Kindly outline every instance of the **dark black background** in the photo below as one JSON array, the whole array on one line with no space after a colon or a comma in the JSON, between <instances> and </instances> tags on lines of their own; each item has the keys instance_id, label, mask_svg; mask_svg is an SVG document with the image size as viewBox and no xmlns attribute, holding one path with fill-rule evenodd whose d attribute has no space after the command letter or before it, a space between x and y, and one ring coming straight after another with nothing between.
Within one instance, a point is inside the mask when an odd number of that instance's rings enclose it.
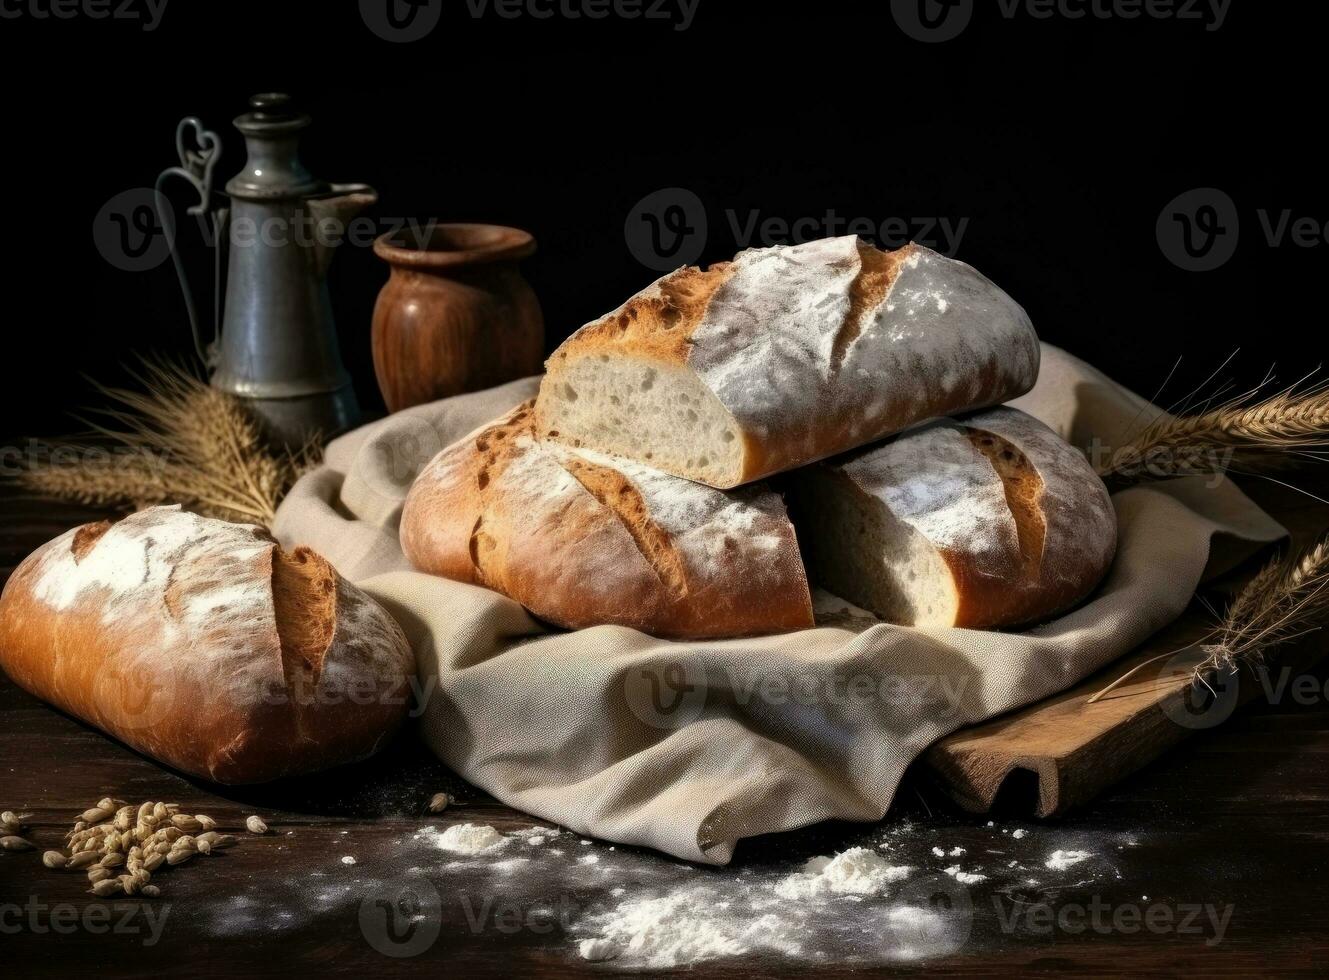
<instances>
[{"instance_id":1,"label":"dark black background","mask_svg":"<svg viewBox=\"0 0 1329 980\"><path fill-rule=\"evenodd\" d=\"M148 185L173 159L177 119L196 114L227 139L218 185L241 167L241 140L229 123L254 91L291 90L315 117L303 157L316 175L378 187L378 216L491 221L529 228L541 247L524 269L545 307L549 346L656 277L628 252L623 221L643 195L671 185L692 189L706 205L710 228L702 261L728 258L736 248L726 212L789 220L819 216L969 219L959 253L1023 302L1044 339L1066 347L1151 395L1180 356L1184 360L1163 398L1180 397L1240 347L1225 375L1252 383L1273 363L1288 381L1317 365L1326 350L1320 297L1329 246L1268 245L1258 209L1329 220L1324 183L1324 43L1315 5L1234 0L1221 29L1174 19L1000 17L996 0L978 0L971 28L951 42L925 45L902 34L885 2L804 5L701 0L690 29L656 21L472 17L464 0L448 0L440 27L418 43L390 44L368 30L354 1L171 0L158 30L147 34L135 20L0 19L5 109L3 264L6 308L0 429L8 437L74 429L67 411L96 401L81 374L115 382L134 353L189 351L185 314L169 263L144 273L122 273L102 259L91 236L94 216L118 192ZM1184 272L1163 255L1154 230L1161 211L1181 191L1217 186L1234 199L1242 224L1236 255L1216 272ZM387 271L368 248L344 247L332 270L343 352L365 407L381 409L369 353L370 310ZM4 0L12 8L51 0Z\"/></svg>"}]
</instances>

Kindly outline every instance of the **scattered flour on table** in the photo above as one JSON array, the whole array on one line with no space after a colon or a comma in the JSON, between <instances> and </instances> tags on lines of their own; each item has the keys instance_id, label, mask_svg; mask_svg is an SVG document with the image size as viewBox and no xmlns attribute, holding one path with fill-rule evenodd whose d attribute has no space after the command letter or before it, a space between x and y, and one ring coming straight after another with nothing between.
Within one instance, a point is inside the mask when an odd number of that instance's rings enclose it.
<instances>
[{"instance_id":1,"label":"scattered flour on table","mask_svg":"<svg viewBox=\"0 0 1329 980\"><path fill-rule=\"evenodd\" d=\"M578 953L587 961L613 960L618 967L661 969L750 954L774 954L793 959L821 958L828 938L871 959L910 960L946 952L958 926L945 912L908 901L908 880L915 870L898 859L904 849L897 840L872 847L852 847L830 856L813 857L791 874L771 879L740 874L729 879L708 875L709 882L694 886L680 883L671 891L642 893L616 886L610 893L617 904L578 923ZM983 868L952 863L942 870L960 886L977 886L991 880ZM1056 850L1044 862L1050 871L1063 871L1096 855L1085 850ZM923 845L935 856L954 859L967 854L967 847ZM852 926L864 915L876 915L874 928ZM1009 839L1024 840L1029 831L1002 829ZM1025 870L1018 860L1009 860L999 877L1007 879L1006 868ZM1029 887L1042 887L1031 877L1022 883ZM679 865L678 870L697 871L692 865ZM865 944L866 934L877 938Z\"/></svg>"},{"instance_id":2,"label":"scattered flour on table","mask_svg":"<svg viewBox=\"0 0 1329 980\"><path fill-rule=\"evenodd\" d=\"M791 934L793 924L786 918L769 912L749 918L721 914L714 889L702 886L682 889L660 897L624 902L608 913L591 920L599 935L578 945L579 953L586 959L630 958L633 964L658 969L675 967L762 950L797 956L802 948Z\"/></svg>"},{"instance_id":3,"label":"scattered flour on table","mask_svg":"<svg viewBox=\"0 0 1329 980\"><path fill-rule=\"evenodd\" d=\"M988 879L985 874L966 872L961 869L959 865L953 865L944 869L944 873L952 877L958 882L962 884L977 884Z\"/></svg>"},{"instance_id":4,"label":"scattered flour on table","mask_svg":"<svg viewBox=\"0 0 1329 980\"><path fill-rule=\"evenodd\" d=\"M660 896L627 899L584 924L596 934L578 945L578 953L586 960L622 959L625 963L657 969L689 965L713 959L755 952L772 952L791 957L801 956L806 942L816 939L817 928L808 922L809 914L820 910L820 903L846 899L885 898L891 885L909 877L910 867L891 864L884 856L867 847L853 847L833 856L817 856L806 861L801 870L772 882L728 879L721 887L709 884L686 886ZM912 909L897 910L889 914L907 917L925 914ZM617 898L625 891L616 887L612 893Z\"/></svg>"},{"instance_id":5,"label":"scattered flour on table","mask_svg":"<svg viewBox=\"0 0 1329 980\"><path fill-rule=\"evenodd\" d=\"M775 894L788 899L807 899L830 895L862 895L879 894L890 884L909 876L910 867L893 865L879 854L864 847L853 847L833 857L820 856L809 859L801 870L783 879L775 885Z\"/></svg>"},{"instance_id":6,"label":"scattered flour on table","mask_svg":"<svg viewBox=\"0 0 1329 980\"><path fill-rule=\"evenodd\" d=\"M594 938L581 941L578 948L582 958L591 961L601 961L614 958L618 953L618 947L608 940Z\"/></svg>"},{"instance_id":7,"label":"scattered flour on table","mask_svg":"<svg viewBox=\"0 0 1329 980\"><path fill-rule=\"evenodd\" d=\"M1076 850L1055 850L1045 862L1045 867L1052 870L1065 870L1093 856L1091 852Z\"/></svg>"},{"instance_id":8,"label":"scattered flour on table","mask_svg":"<svg viewBox=\"0 0 1329 980\"><path fill-rule=\"evenodd\" d=\"M757 870L721 871L671 861L659 867L663 880L648 889L637 882L643 859L554 827L533 826L504 833L489 825L464 824L422 827L410 837L432 852L445 851L452 859L434 867L445 875L468 868L496 873L514 872L511 887L555 873L586 884L592 874L610 886L603 899L570 922L571 953L587 963L612 963L612 968L664 969L688 966L722 958L755 955L817 962L838 948L853 961L873 962L923 959L945 953L959 926L948 913L911 900L910 880L929 855L946 859L935 865L959 885L968 887L991 881L984 868L957 862L968 850L958 845L932 846L940 834L918 837L909 825L866 844L808 859L790 873ZM1019 862L1003 851L987 851L1003 856L990 874L1009 887L1041 862L1033 854ZM1052 872L1063 871L1096 855L1086 850L1055 850L1042 862ZM315 898L325 906L351 901L349 895L319 893ZM1028 832L1002 829L1006 841L1024 839ZM557 843L579 841L581 849L564 851ZM241 915L246 928L262 928ZM981 842L968 849L984 853Z\"/></svg>"},{"instance_id":9,"label":"scattered flour on table","mask_svg":"<svg viewBox=\"0 0 1329 980\"><path fill-rule=\"evenodd\" d=\"M558 836L561 832L555 828L550 828L538 826L527 827L512 831L507 837L520 839L533 846L542 846L552 839Z\"/></svg>"}]
</instances>

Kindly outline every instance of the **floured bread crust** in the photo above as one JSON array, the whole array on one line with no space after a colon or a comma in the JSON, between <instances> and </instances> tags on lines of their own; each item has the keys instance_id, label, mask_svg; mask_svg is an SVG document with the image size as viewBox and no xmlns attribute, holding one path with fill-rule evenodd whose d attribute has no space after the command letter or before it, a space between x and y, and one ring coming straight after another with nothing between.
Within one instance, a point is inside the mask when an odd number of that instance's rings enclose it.
<instances>
[{"instance_id":1,"label":"floured bread crust","mask_svg":"<svg viewBox=\"0 0 1329 980\"><path fill-rule=\"evenodd\" d=\"M614 312L574 333L550 358L536 409L541 436L632 457L673 473L721 487L731 487L878 440L920 420L997 404L1028 391L1036 379L1039 357L1038 339L1023 309L975 269L913 243L889 254L848 235L799 245L748 250L705 271L687 267L663 277ZM696 429L700 448L680 452L677 429ZM654 385L650 371L673 384ZM643 384L645 395L630 397Z\"/></svg>"},{"instance_id":2,"label":"floured bread crust","mask_svg":"<svg viewBox=\"0 0 1329 980\"><path fill-rule=\"evenodd\" d=\"M12 575L0 600L0 663L18 685L151 756L188 773L223 783L259 782L363 758L373 752L409 712L414 658L401 628L378 604L338 575L326 561L306 548L284 553L263 529L200 517L176 507L152 507L122 519L73 529L34 552Z\"/></svg>"},{"instance_id":3,"label":"floured bread crust","mask_svg":"<svg viewBox=\"0 0 1329 980\"><path fill-rule=\"evenodd\" d=\"M916 427L883 444L789 475L798 503L796 515L815 580L828 589L891 620L907 624L992 628L1018 625L1049 617L1081 601L1106 574L1116 550L1116 516L1105 487L1082 455L1036 419L1014 409L1001 407L963 418L938 420Z\"/></svg>"},{"instance_id":4,"label":"floured bread crust","mask_svg":"<svg viewBox=\"0 0 1329 980\"><path fill-rule=\"evenodd\" d=\"M522 603L538 617L572 630L602 624L626 625L665 638L710 638L778 632L812 626L811 602L793 528L778 495L761 486L726 493L622 459L534 439L530 402L444 450L421 473L405 502L400 537L406 557L420 570L496 590Z\"/></svg>"}]
</instances>

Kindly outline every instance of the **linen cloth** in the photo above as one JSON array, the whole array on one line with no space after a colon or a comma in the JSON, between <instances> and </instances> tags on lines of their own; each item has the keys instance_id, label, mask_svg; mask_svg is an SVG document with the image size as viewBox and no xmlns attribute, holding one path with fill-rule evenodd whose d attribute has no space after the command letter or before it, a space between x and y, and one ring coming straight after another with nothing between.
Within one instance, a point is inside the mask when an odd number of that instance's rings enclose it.
<instances>
[{"instance_id":1,"label":"linen cloth","mask_svg":"<svg viewBox=\"0 0 1329 980\"><path fill-rule=\"evenodd\" d=\"M587 835L656 849L689 861L725 864L740 839L831 819L874 821L884 817L905 767L934 741L952 731L1050 696L1131 650L1182 612L1203 577L1224 571L1285 532L1226 479L1202 476L1138 487L1115 494L1120 546L1109 577L1087 603L1056 619L1021 633L905 628L864 620L832 597L818 596L819 628L788 634L715 642L670 642L615 625L563 633L537 622L519 604L494 592L412 571L399 548L397 530L403 499L414 477L440 449L536 393L538 378L403 411L334 440L321 467L301 480L281 506L275 530L283 544L312 546L397 616L415 648L424 697L419 722L423 739L454 771L507 804ZM1045 345L1037 387L1012 404L1041 419L1076 446L1110 450L1159 410L1064 351Z\"/></svg>"}]
</instances>

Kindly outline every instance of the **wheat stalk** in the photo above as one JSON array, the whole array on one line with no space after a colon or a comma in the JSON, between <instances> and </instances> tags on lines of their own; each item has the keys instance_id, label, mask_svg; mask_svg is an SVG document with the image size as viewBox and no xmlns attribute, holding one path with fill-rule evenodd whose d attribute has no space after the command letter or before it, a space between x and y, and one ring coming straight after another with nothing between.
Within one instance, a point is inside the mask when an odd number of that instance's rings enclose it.
<instances>
[{"instance_id":1,"label":"wheat stalk","mask_svg":"<svg viewBox=\"0 0 1329 980\"><path fill-rule=\"evenodd\" d=\"M1165 414L1148 425L1138 436L1114 452L1111 459L1097 468L1104 480L1130 482L1222 471L1255 472L1288 466L1298 458L1322 459L1321 453L1329 451L1329 384L1321 383L1308 388L1290 387L1262 400L1255 400L1260 388L1201 413L1181 417Z\"/></svg>"},{"instance_id":2,"label":"wheat stalk","mask_svg":"<svg viewBox=\"0 0 1329 980\"><path fill-rule=\"evenodd\" d=\"M97 410L107 423L88 422L93 433L119 450L108 452L100 446L70 442L52 454L74 455L76 462L32 464L17 479L30 490L94 505L139 507L163 503L178 503L207 516L234 521L253 521L270 527L280 501L298 477L316 462L319 454L313 441L298 453L273 454L264 443L259 426L239 399L213 388L185 368L171 362L144 360L141 372L135 375L143 391L93 385L116 406Z\"/></svg>"},{"instance_id":3,"label":"wheat stalk","mask_svg":"<svg viewBox=\"0 0 1329 980\"><path fill-rule=\"evenodd\" d=\"M1218 624L1199 641L1158 655L1139 664L1087 699L1087 704L1096 703L1149 665L1197 647L1207 657L1193 669L1193 682L1207 684L1206 675L1218 672L1230 674L1242 665L1259 667L1270 649L1319 629L1329 617L1329 531L1315 543L1298 555L1276 557L1264 566L1235 596Z\"/></svg>"},{"instance_id":4,"label":"wheat stalk","mask_svg":"<svg viewBox=\"0 0 1329 980\"><path fill-rule=\"evenodd\" d=\"M1208 658L1196 668L1197 676L1213 671L1232 671L1242 664L1259 665L1269 650L1320 628L1329 617L1329 536L1328 532L1303 552L1273 559L1237 594L1215 631L1213 640L1200 646Z\"/></svg>"}]
</instances>

